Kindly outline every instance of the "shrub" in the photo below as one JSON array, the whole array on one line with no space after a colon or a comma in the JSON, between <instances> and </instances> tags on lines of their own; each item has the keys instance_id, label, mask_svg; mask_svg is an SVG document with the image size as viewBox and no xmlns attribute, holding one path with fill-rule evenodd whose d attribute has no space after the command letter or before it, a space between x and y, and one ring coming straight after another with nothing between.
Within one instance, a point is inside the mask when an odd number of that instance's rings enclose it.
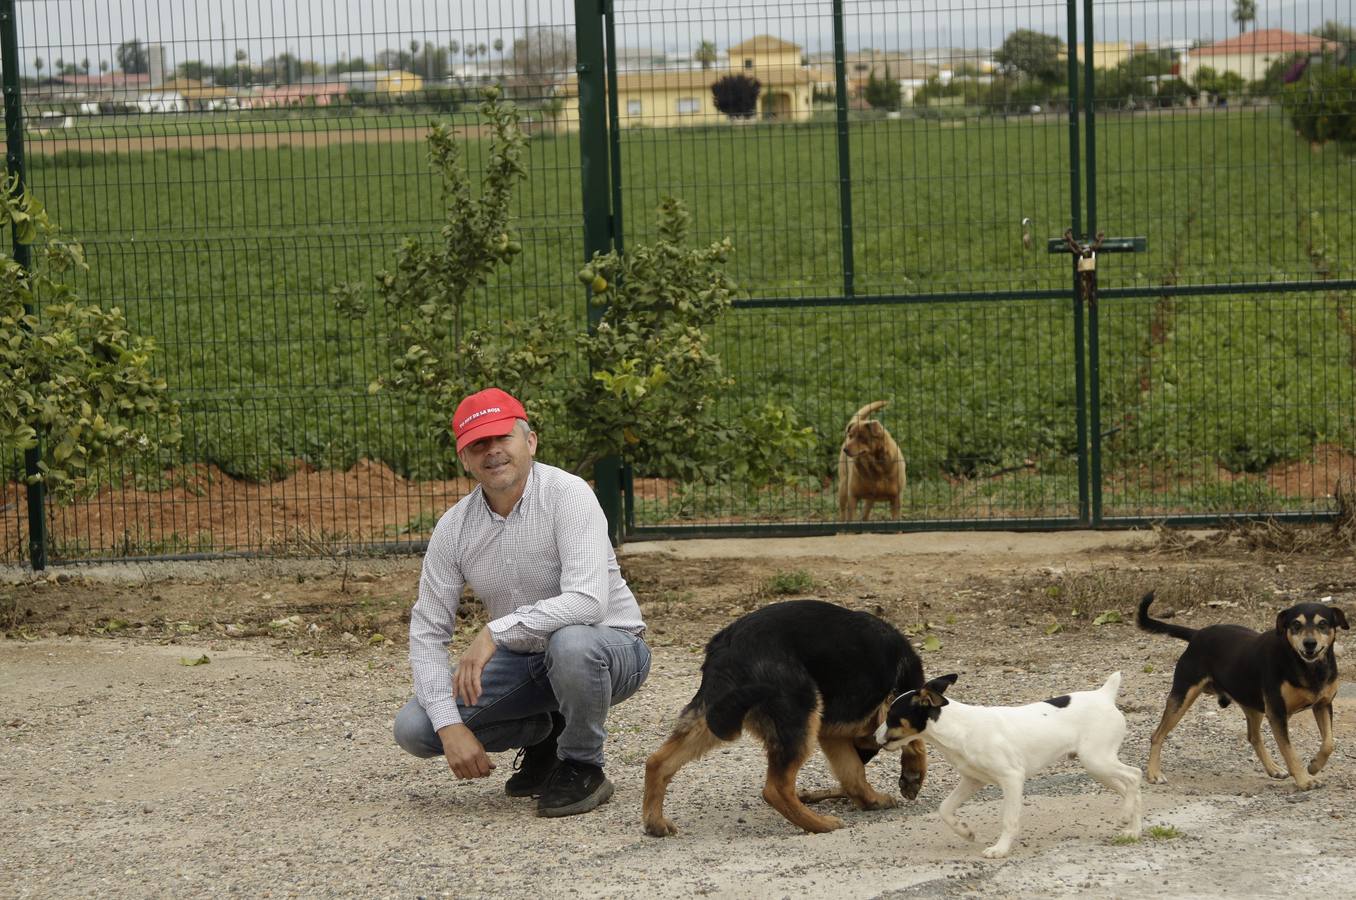
<instances>
[{"instance_id":1,"label":"shrub","mask_svg":"<svg viewBox=\"0 0 1356 900\"><path fill-rule=\"evenodd\" d=\"M461 147L450 128L439 126L429 136L434 168L442 176L447 215L438 245L407 239L398 252L396 270L377 275L384 311L372 325L386 328L393 372L373 387L391 390L427 413L427 426L440 444L450 445L449 419L463 396L494 383L522 399L537 428L550 434L540 456L582 474L603 458L616 456L650 474L707 482L733 482L751 489L779 478L815 438L790 408L768 403L733 417L721 404L734 385L711 348L707 330L729 309L735 286L721 267L732 250L728 239L697 249L686 247L688 216L681 203L667 198L660 208L659 236L655 243L597 255L577 274L602 311L595 328L585 334L573 331L557 312L545 311L518 321L499 321L486 328L469 327L468 297L521 251L510 217L513 192L527 172L521 160L527 145L514 107L500 102L493 88L481 108L493 134L484 163L481 189L473 195ZM353 317L368 315L360 287L343 284L332 290L340 310ZM590 376L577 375L579 352L587 359Z\"/></svg>"},{"instance_id":2,"label":"shrub","mask_svg":"<svg viewBox=\"0 0 1356 900\"><path fill-rule=\"evenodd\" d=\"M892 76L888 64L885 69L883 78L877 79L874 70L870 74L864 93L864 97L867 103L875 109L894 111L899 109L901 102L901 90L899 81Z\"/></svg>"},{"instance_id":3,"label":"shrub","mask_svg":"<svg viewBox=\"0 0 1356 900\"><path fill-rule=\"evenodd\" d=\"M1173 78L1168 80L1160 82L1156 93L1158 106L1166 108L1183 104L1188 99L1195 98L1198 94L1197 90L1180 78Z\"/></svg>"},{"instance_id":4,"label":"shrub","mask_svg":"<svg viewBox=\"0 0 1356 900\"><path fill-rule=\"evenodd\" d=\"M179 441L177 404L168 398L166 383L151 371L152 342L131 333L121 311L83 303L67 279L87 269L80 246L63 241L40 204L22 190L16 176L2 183L3 220L13 228L16 244L42 244L28 269L9 257L0 258L0 455L11 457L40 446L43 451L31 483L42 483L51 495L61 500L96 488L103 464L126 454L148 455Z\"/></svg>"},{"instance_id":5,"label":"shrub","mask_svg":"<svg viewBox=\"0 0 1356 900\"><path fill-rule=\"evenodd\" d=\"M756 112L758 96L761 90L761 83L756 79L740 74L732 74L724 77L715 82L712 87L713 100L717 110L733 118L752 118Z\"/></svg>"},{"instance_id":6,"label":"shrub","mask_svg":"<svg viewBox=\"0 0 1356 900\"><path fill-rule=\"evenodd\" d=\"M1329 141L1348 143L1356 142L1356 68L1325 61L1317 65L1310 65L1301 79L1286 86L1281 95L1281 102L1296 130L1312 144L1320 145Z\"/></svg>"}]
</instances>

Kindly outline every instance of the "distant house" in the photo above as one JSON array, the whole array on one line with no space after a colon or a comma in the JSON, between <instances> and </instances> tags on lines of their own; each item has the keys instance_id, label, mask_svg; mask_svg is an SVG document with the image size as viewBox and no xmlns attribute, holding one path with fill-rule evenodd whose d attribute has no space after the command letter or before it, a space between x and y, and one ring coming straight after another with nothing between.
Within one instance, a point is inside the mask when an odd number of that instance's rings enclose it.
<instances>
[{"instance_id":1,"label":"distant house","mask_svg":"<svg viewBox=\"0 0 1356 900\"><path fill-rule=\"evenodd\" d=\"M135 88L144 89L150 86L150 76L145 74L106 73L98 75L79 75L75 74L58 76L53 80L74 90L80 90L90 94L96 94L114 90Z\"/></svg>"},{"instance_id":2,"label":"distant house","mask_svg":"<svg viewBox=\"0 0 1356 900\"><path fill-rule=\"evenodd\" d=\"M351 72L329 76L329 81L343 85L346 91L352 91L375 94L399 95L416 92L423 88L424 82L421 76L402 70L372 70Z\"/></svg>"},{"instance_id":3,"label":"distant house","mask_svg":"<svg viewBox=\"0 0 1356 900\"><path fill-rule=\"evenodd\" d=\"M304 77L291 83L270 85L256 90L252 98L252 106L260 107L328 106L343 102L352 94L373 95L372 99L377 101L393 99L397 96L421 90L425 83L419 75L399 70L372 70Z\"/></svg>"},{"instance_id":4,"label":"distant house","mask_svg":"<svg viewBox=\"0 0 1356 900\"><path fill-rule=\"evenodd\" d=\"M183 100L189 109L204 111L232 110L240 108L238 92L232 88L205 85L197 80L185 78L176 78L165 82L156 88L155 92L166 96L174 94Z\"/></svg>"},{"instance_id":5,"label":"distant house","mask_svg":"<svg viewBox=\"0 0 1356 900\"><path fill-rule=\"evenodd\" d=\"M351 89L350 85L334 81L315 80L304 82L269 86L258 89L252 99L252 105L257 108L300 106L327 106L344 100Z\"/></svg>"},{"instance_id":6,"label":"distant house","mask_svg":"<svg viewBox=\"0 0 1356 900\"><path fill-rule=\"evenodd\" d=\"M901 102L906 105L911 104L916 91L926 84L928 79L937 78L945 82L950 80L953 74L950 61L941 65L921 61L907 53L890 53L869 49L847 53L844 60L846 81L849 99L862 99L872 77L882 81L887 76L899 84L901 91ZM833 89L833 62L831 54L826 64L830 80L828 86L819 86L818 90ZM976 63L976 71L981 70Z\"/></svg>"},{"instance_id":7,"label":"distant house","mask_svg":"<svg viewBox=\"0 0 1356 900\"><path fill-rule=\"evenodd\" d=\"M158 113L187 112L190 107L186 98L179 91L155 89L143 92L138 95L133 105L136 110L143 113Z\"/></svg>"},{"instance_id":8,"label":"distant house","mask_svg":"<svg viewBox=\"0 0 1356 900\"><path fill-rule=\"evenodd\" d=\"M1261 29L1233 38L1190 50L1185 55L1180 64L1180 77L1189 82L1202 67L1210 67L1220 74L1232 72L1249 81L1262 80L1271 63L1295 55L1312 55L1338 51L1342 47L1339 43L1312 36L1276 29Z\"/></svg>"},{"instance_id":9,"label":"distant house","mask_svg":"<svg viewBox=\"0 0 1356 900\"><path fill-rule=\"evenodd\" d=\"M620 124L624 126L668 127L717 124L728 121L728 117L716 109L711 89L717 80L732 74L742 74L757 79L761 85L757 115L764 120L802 121L811 117L814 86L833 77L801 65L801 46L762 34L728 49L726 68L680 70L668 68L646 71L618 72L617 77L617 98ZM562 118L577 122L577 87L571 83L560 87L558 94L567 104Z\"/></svg>"},{"instance_id":10,"label":"distant house","mask_svg":"<svg viewBox=\"0 0 1356 900\"><path fill-rule=\"evenodd\" d=\"M73 74L57 76L47 80L39 90L25 92L25 103L34 105L59 104L82 115L93 115L112 110L135 109L137 100L150 87L148 74L130 75L123 73L110 73L101 75Z\"/></svg>"},{"instance_id":11,"label":"distant house","mask_svg":"<svg viewBox=\"0 0 1356 900\"><path fill-rule=\"evenodd\" d=\"M1147 45L1142 42L1133 45L1127 41L1116 41L1112 42L1093 42L1092 48L1093 69L1104 70L1112 69L1127 61L1135 54L1147 52ZM1076 60L1081 65L1084 61L1084 46L1081 41L1076 48ZM1061 64L1067 61L1067 48L1059 50L1058 57Z\"/></svg>"}]
</instances>

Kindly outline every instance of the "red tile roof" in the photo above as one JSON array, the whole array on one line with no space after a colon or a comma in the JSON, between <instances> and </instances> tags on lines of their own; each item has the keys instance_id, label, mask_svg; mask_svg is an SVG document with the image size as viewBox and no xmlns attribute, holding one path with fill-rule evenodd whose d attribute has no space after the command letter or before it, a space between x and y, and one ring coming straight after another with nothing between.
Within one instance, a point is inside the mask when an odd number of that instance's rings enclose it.
<instances>
[{"instance_id":1,"label":"red tile roof","mask_svg":"<svg viewBox=\"0 0 1356 900\"><path fill-rule=\"evenodd\" d=\"M1311 35L1294 33L1280 29L1262 29L1248 32L1243 35L1193 50L1191 54L1201 56L1263 54L1316 53L1335 51L1341 47L1337 42L1325 40Z\"/></svg>"}]
</instances>

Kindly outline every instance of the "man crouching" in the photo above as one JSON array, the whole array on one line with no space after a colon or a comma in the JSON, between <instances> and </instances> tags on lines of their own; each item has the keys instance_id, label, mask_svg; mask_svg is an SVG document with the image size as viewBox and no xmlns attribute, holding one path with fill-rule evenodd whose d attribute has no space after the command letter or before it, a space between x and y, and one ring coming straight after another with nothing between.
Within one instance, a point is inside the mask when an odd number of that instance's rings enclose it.
<instances>
[{"instance_id":1,"label":"man crouching","mask_svg":"<svg viewBox=\"0 0 1356 900\"><path fill-rule=\"evenodd\" d=\"M517 399L492 387L467 397L458 407L452 424L459 460L479 484L440 518L424 558L417 601L410 616L410 652L415 694L395 719L395 741L408 752L425 759L442 754L457 778L486 778L496 766L486 754L522 747L505 791L510 797L539 797L536 815L554 817L588 812L611 798L613 786L603 773L606 716L610 707L632 696L648 676L651 653L642 638L645 628L637 602L620 572L600 505L586 482L563 470L533 461L538 442ZM474 638L449 677L446 649L454 633L459 598L468 584L487 609L490 621Z\"/></svg>"}]
</instances>

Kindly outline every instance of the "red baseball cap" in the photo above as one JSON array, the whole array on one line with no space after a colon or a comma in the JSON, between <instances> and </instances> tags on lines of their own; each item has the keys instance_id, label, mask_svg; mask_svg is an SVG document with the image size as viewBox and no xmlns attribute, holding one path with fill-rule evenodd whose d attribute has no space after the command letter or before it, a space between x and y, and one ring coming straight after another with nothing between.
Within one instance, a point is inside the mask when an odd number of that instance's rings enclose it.
<instances>
[{"instance_id":1,"label":"red baseball cap","mask_svg":"<svg viewBox=\"0 0 1356 900\"><path fill-rule=\"evenodd\" d=\"M507 435L511 432L517 419L527 419L526 411L520 402L508 393L498 388L488 388L464 398L457 407L452 422L457 452L461 451L465 446L481 438Z\"/></svg>"}]
</instances>

